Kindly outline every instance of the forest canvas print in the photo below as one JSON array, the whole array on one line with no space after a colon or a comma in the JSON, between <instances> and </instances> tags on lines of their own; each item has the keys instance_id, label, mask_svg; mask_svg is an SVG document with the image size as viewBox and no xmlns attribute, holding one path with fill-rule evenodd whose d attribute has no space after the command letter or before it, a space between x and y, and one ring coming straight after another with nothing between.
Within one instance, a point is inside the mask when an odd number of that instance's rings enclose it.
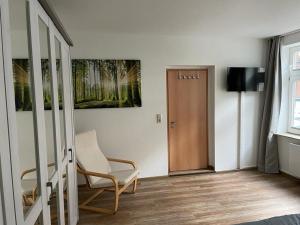
<instances>
[{"instance_id":1,"label":"forest canvas print","mask_svg":"<svg viewBox=\"0 0 300 225\"><path fill-rule=\"evenodd\" d=\"M13 73L15 96L15 105L17 111L32 111L32 99L30 75L30 67L29 60L25 58L21 58L12 60L13 68ZM41 59L41 63L43 86L43 90L44 106L45 110L51 110L52 106L51 93L51 77L49 69L49 59ZM58 87L59 101L60 109L62 106L62 83L60 78L58 81ZM60 73L60 62L58 59L56 62L57 73L61 79Z\"/></svg>"},{"instance_id":2,"label":"forest canvas print","mask_svg":"<svg viewBox=\"0 0 300 225\"><path fill-rule=\"evenodd\" d=\"M100 108L111 108L134 107L142 107L141 94L141 65L140 60L109 60L87 59L72 59L73 85L75 109Z\"/></svg>"}]
</instances>

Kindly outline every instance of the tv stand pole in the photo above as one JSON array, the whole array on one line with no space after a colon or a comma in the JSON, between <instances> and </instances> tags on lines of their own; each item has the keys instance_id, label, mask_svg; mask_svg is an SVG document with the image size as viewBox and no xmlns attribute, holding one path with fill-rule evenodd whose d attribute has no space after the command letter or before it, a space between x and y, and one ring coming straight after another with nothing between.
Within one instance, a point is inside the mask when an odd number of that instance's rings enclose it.
<instances>
[{"instance_id":1,"label":"tv stand pole","mask_svg":"<svg viewBox=\"0 0 300 225\"><path fill-rule=\"evenodd\" d=\"M243 116L242 110L242 106L243 92L239 92L238 97L238 137L237 154L237 168L238 170L241 169L241 159L242 141L242 114Z\"/></svg>"}]
</instances>

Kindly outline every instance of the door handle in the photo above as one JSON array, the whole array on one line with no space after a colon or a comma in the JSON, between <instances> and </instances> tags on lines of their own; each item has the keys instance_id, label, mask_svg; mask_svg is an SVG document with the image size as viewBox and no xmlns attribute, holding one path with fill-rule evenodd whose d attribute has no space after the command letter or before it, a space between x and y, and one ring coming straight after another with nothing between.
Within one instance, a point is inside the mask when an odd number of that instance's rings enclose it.
<instances>
[{"instance_id":1,"label":"door handle","mask_svg":"<svg viewBox=\"0 0 300 225\"><path fill-rule=\"evenodd\" d=\"M170 122L169 124L171 129L172 128L176 128L176 122L172 121L174 122Z\"/></svg>"}]
</instances>

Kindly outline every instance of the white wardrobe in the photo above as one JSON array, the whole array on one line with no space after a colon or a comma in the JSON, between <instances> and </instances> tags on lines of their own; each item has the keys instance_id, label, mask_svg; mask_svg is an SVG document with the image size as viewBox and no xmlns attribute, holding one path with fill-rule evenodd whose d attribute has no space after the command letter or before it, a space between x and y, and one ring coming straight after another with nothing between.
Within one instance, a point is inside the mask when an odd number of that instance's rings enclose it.
<instances>
[{"instance_id":1,"label":"white wardrobe","mask_svg":"<svg viewBox=\"0 0 300 225\"><path fill-rule=\"evenodd\" d=\"M77 186L74 141L73 106L70 49L72 43L55 13L45 0L0 0L0 150L0 224L11 225L32 225L36 224L51 225L62 225L67 224L74 225L78 222Z\"/></svg>"}]
</instances>

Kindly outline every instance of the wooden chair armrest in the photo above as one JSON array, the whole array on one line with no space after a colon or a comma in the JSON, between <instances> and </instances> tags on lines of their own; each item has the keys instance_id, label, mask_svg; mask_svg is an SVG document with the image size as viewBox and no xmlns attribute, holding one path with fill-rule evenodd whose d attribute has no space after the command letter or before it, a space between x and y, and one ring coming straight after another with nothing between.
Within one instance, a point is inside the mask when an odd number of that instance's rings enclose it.
<instances>
[{"instance_id":1,"label":"wooden chair armrest","mask_svg":"<svg viewBox=\"0 0 300 225\"><path fill-rule=\"evenodd\" d=\"M29 169L22 172L21 177L22 180L24 176L28 174L36 171L36 168L32 168L34 169Z\"/></svg>"},{"instance_id":2,"label":"wooden chair armrest","mask_svg":"<svg viewBox=\"0 0 300 225\"><path fill-rule=\"evenodd\" d=\"M136 165L135 162L127 160L120 159L108 158L106 159L109 161L121 163L128 164L132 165L134 169L136 169Z\"/></svg>"},{"instance_id":3,"label":"wooden chair armrest","mask_svg":"<svg viewBox=\"0 0 300 225\"><path fill-rule=\"evenodd\" d=\"M105 174L94 172L84 170L77 166L77 171L81 174L85 176L92 176L108 179L112 180L116 187L118 186L118 181L116 177L112 175L108 174Z\"/></svg>"},{"instance_id":4,"label":"wooden chair armrest","mask_svg":"<svg viewBox=\"0 0 300 225\"><path fill-rule=\"evenodd\" d=\"M23 171L21 175L21 179L23 179L24 176L28 174L36 171L37 169L38 168L33 168L31 169L30 169ZM50 163L49 162L48 167L51 167L55 165L55 163Z\"/></svg>"}]
</instances>

